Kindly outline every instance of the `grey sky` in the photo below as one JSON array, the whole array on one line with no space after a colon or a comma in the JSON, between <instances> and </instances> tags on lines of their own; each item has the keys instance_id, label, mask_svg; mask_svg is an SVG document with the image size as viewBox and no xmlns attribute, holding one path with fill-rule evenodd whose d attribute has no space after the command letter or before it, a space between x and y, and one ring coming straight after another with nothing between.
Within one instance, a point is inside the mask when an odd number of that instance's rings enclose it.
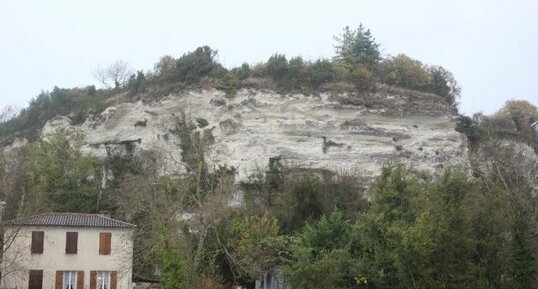
<instances>
[{"instance_id":1,"label":"grey sky","mask_svg":"<svg viewBox=\"0 0 538 289\"><path fill-rule=\"evenodd\" d=\"M91 72L99 65L105 65L119 59L126 61L135 69L149 70L160 57L167 54L177 57L204 44L219 50L219 61L228 67L265 60L276 51L290 56L301 55L306 58L333 57L334 36L346 25L356 27L361 22L368 27L381 45L384 54L405 53L426 63L442 65L454 73L463 88L460 108L465 114L480 111L491 113L497 110L509 99L526 99L538 106L538 0L493 1L489 0L400 0L310 1L252 0L222 1L197 0L171 1L157 0L147 1L72 1L16 1L0 0L0 107L11 104L22 107L42 90L51 90L54 86L65 87L83 86L96 83Z\"/></svg>"}]
</instances>

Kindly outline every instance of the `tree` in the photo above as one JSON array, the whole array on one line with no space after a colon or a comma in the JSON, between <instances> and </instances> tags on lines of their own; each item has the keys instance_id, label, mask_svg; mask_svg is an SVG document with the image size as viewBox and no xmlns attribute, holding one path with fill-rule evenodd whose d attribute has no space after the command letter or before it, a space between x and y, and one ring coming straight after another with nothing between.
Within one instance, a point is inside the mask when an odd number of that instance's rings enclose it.
<instances>
[{"instance_id":1,"label":"tree","mask_svg":"<svg viewBox=\"0 0 538 289\"><path fill-rule=\"evenodd\" d=\"M274 82L278 85L282 87L288 87L289 82L288 78L289 76L289 72L288 61L285 55L281 54L273 54L267 61L264 66L264 74L272 78Z\"/></svg>"},{"instance_id":2,"label":"tree","mask_svg":"<svg viewBox=\"0 0 538 289\"><path fill-rule=\"evenodd\" d=\"M103 68L99 67L94 71L94 77L106 87L116 89L123 88L127 83L131 74L133 74L131 69L128 63L122 60L118 60L113 63L107 67Z\"/></svg>"},{"instance_id":3,"label":"tree","mask_svg":"<svg viewBox=\"0 0 538 289\"><path fill-rule=\"evenodd\" d=\"M19 114L20 110L14 106L10 105L8 105L4 107L0 113L0 123L4 123L14 118Z\"/></svg>"},{"instance_id":4,"label":"tree","mask_svg":"<svg viewBox=\"0 0 538 289\"><path fill-rule=\"evenodd\" d=\"M20 203L31 187L29 186L29 182L31 175L28 169L29 163L29 157L32 149L30 145L26 145L19 147L4 151L0 153L0 200L6 201L6 203L1 216L4 221L16 218L21 212Z\"/></svg>"},{"instance_id":5,"label":"tree","mask_svg":"<svg viewBox=\"0 0 538 289\"><path fill-rule=\"evenodd\" d=\"M323 208L320 196L320 190L321 182L315 177L302 177L287 181L283 188L283 192L277 197L276 204L276 214L282 227L284 232L289 233L294 231L302 227L307 222L316 220L322 216L323 212Z\"/></svg>"},{"instance_id":6,"label":"tree","mask_svg":"<svg viewBox=\"0 0 538 289\"><path fill-rule=\"evenodd\" d=\"M510 125L511 130L515 132L520 139L527 144L531 145L538 136L536 132L531 126L532 123L538 120L538 108L529 102L527 101L510 100L505 103L504 107L492 116L492 119L502 121Z\"/></svg>"},{"instance_id":7,"label":"tree","mask_svg":"<svg viewBox=\"0 0 538 289\"><path fill-rule=\"evenodd\" d=\"M317 88L323 84L332 81L334 77L333 64L329 60L325 59L319 59L312 63L309 68L310 76L310 81L312 85Z\"/></svg>"},{"instance_id":8,"label":"tree","mask_svg":"<svg viewBox=\"0 0 538 289\"><path fill-rule=\"evenodd\" d=\"M32 213L48 211L71 212L95 212L99 210L97 206L97 199L99 195L101 182L99 167L95 159L91 157L82 155L80 148L82 144L82 136L73 133L63 128L59 128L36 148L31 154L29 162L29 167L33 177L31 192L24 201L25 213Z\"/></svg>"},{"instance_id":9,"label":"tree","mask_svg":"<svg viewBox=\"0 0 538 289\"><path fill-rule=\"evenodd\" d=\"M323 216L320 220L307 225L304 228L297 237L295 244L292 247L292 256L284 265L283 270L292 287L300 289L315 288L321 289L330 288L353 288L355 283L354 277L357 276L358 268L360 262L356 251L353 246L356 241L352 232L353 228L350 222L344 219L343 213L335 210L329 217Z\"/></svg>"},{"instance_id":10,"label":"tree","mask_svg":"<svg viewBox=\"0 0 538 289\"><path fill-rule=\"evenodd\" d=\"M364 65L365 67L370 69L378 63L381 59L379 48L379 44L377 44L369 29L366 29L361 23L358 28L352 31L349 26L345 26L343 33L334 37L338 44L335 45L336 53L336 61L348 66Z\"/></svg>"},{"instance_id":11,"label":"tree","mask_svg":"<svg viewBox=\"0 0 538 289\"><path fill-rule=\"evenodd\" d=\"M446 170L442 176L428 185L425 194L418 196L416 204L420 211L417 215L415 224L408 229L403 228L403 238L402 245L405 258L400 259L400 270L406 277L407 284L415 284L420 288L489 288L490 285L484 273L484 260L477 261L481 256L477 255L479 239L473 230L472 225L475 221L474 209L472 197L480 193L478 183L468 179L466 174Z\"/></svg>"},{"instance_id":12,"label":"tree","mask_svg":"<svg viewBox=\"0 0 538 289\"><path fill-rule=\"evenodd\" d=\"M135 94L140 92L143 91L143 85L146 79L144 74L143 71L137 71L136 75L132 74L129 78L127 85L127 87L131 92Z\"/></svg>"},{"instance_id":13,"label":"tree","mask_svg":"<svg viewBox=\"0 0 538 289\"><path fill-rule=\"evenodd\" d=\"M452 73L441 66L428 66L429 82L427 90L432 93L436 94L445 98L448 103L453 105L456 104L456 100L460 97L461 89L459 85L455 79Z\"/></svg>"},{"instance_id":14,"label":"tree","mask_svg":"<svg viewBox=\"0 0 538 289\"><path fill-rule=\"evenodd\" d=\"M177 80L192 84L199 82L203 76L212 76L223 75L226 71L220 64L216 62L218 51L212 49L208 46L197 47L195 51L187 53L180 57L176 62L176 66L173 75Z\"/></svg>"},{"instance_id":15,"label":"tree","mask_svg":"<svg viewBox=\"0 0 538 289\"><path fill-rule=\"evenodd\" d=\"M251 282L267 273L280 263L281 257L288 254L289 240L284 236L279 234L279 228L277 219L272 216L267 212L263 212L257 215L240 215L234 218L229 222L225 223L225 232L221 235L226 237L226 241L219 244L223 249L224 253L233 276L233 282L235 283L239 280L246 282Z\"/></svg>"},{"instance_id":16,"label":"tree","mask_svg":"<svg viewBox=\"0 0 538 289\"><path fill-rule=\"evenodd\" d=\"M532 150L524 145L496 138L492 138L486 142L482 143L480 150L475 155L480 165L474 167L484 186L492 197L505 198L505 205L495 210L502 210L505 214L505 222L509 227L503 234L509 237L510 250L507 258L510 262L506 266L509 270L503 270L501 276L517 288L536 288L538 276L538 268L537 264L538 252L536 245L538 241L538 179L538 162L536 156Z\"/></svg>"},{"instance_id":17,"label":"tree","mask_svg":"<svg viewBox=\"0 0 538 289\"><path fill-rule=\"evenodd\" d=\"M208 247L208 240L215 236L219 237L218 226L223 220L228 219L233 209L228 204L233 194L235 169L223 166L210 170L205 161L204 153L207 146L207 138L200 134L196 125L182 113L177 120L176 127L172 132L180 134L181 161L175 159L176 154L169 154L170 160L186 167L184 172L176 172L166 176L160 175L157 168L148 167L142 175L128 174L122 178L118 191L119 199L119 211L140 227L135 238L135 250L139 257L135 265L136 269L148 274L159 268L162 276L166 276L169 288L182 288L179 286L188 286L196 288L210 282L218 283L218 278L214 277L213 253ZM174 281L175 275L182 271L189 279L184 282Z\"/></svg>"},{"instance_id":18,"label":"tree","mask_svg":"<svg viewBox=\"0 0 538 289\"><path fill-rule=\"evenodd\" d=\"M398 54L398 55L384 60L381 64L381 69L382 81L390 85L417 90L423 90L429 84L429 76L424 64L417 60L411 58L404 54Z\"/></svg>"},{"instance_id":19,"label":"tree","mask_svg":"<svg viewBox=\"0 0 538 289\"><path fill-rule=\"evenodd\" d=\"M170 73L175 69L176 65L176 59L169 55L166 55L161 57L159 61L154 65L154 72L156 76L161 76L166 75Z\"/></svg>"},{"instance_id":20,"label":"tree","mask_svg":"<svg viewBox=\"0 0 538 289\"><path fill-rule=\"evenodd\" d=\"M402 165L382 167L381 175L376 180L372 190L370 209L360 215L358 229L362 234L362 241L364 248L364 262L362 275L376 288L401 288L412 287L407 269L402 263L408 261L408 255L402 248L402 243L404 239L404 229L409 227L415 222L418 211L415 201L418 195L422 193L424 189L420 186L417 179ZM413 258L419 259L423 256L417 255Z\"/></svg>"}]
</instances>

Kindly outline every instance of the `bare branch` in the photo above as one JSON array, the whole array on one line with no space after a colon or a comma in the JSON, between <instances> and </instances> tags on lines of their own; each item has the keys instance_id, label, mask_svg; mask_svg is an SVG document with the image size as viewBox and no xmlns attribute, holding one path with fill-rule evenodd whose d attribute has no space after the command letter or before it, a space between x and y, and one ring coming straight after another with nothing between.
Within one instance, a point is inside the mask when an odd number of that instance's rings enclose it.
<instances>
[{"instance_id":1,"label":"bare branch","mask_svg":"<svg viewBox=\"0 0 538 289\"><path fill-rule=\"evenodd\" d=\"M129 78L133 73L133 71L130 67L128 63L122 60L118 60L113 63L107 67L103 68L99 66L93 73L94 77L107 88L114 88L116 89L124 87L126 85Z\"/></svg>"}]
</instances>

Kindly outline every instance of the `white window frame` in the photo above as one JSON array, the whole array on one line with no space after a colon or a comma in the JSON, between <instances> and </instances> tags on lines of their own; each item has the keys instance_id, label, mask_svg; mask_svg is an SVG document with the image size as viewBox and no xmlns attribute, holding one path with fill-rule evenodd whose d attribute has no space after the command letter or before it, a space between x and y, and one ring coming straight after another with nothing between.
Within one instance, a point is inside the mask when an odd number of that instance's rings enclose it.
<instances>
[{"instance_id":1,"label":"white window frame","mask_svg":"<svg viewBox=\"0 0 538 289\"><path fill-rule=\"evenodd\" d=\"M110 289L111 277L111 271L97 271L97 284L96 289Z\"/></svg>"},{"instance_id":2,"label":"white window frame","mask_svg":"<svg viewBox=\"0 0 538 289\"><path fill-rule=\"evenodd\" d=\"M63 274L63 282L62 289L76 289L77 287L77 271L64 271Z\"/></svg>"}]
</instances>

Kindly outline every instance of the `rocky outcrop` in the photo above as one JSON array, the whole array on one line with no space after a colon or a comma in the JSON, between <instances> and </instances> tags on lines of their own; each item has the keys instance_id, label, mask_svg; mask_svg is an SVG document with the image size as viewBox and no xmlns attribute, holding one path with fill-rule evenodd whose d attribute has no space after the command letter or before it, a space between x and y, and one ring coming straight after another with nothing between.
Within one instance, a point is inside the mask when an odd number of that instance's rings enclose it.
<instances>
[{"instance_id":1,"label":"rocky outcrop","mask_svg":"<svg viewBox=\"0 0 538 289\"><path fill-rule=\"evenodd\" d=\"M257 169L266 165L270 157L281 156L282 161L289 165L308 169L355 172L367 176L375 176L383 164L390 162L402 162L424 170L436 170L448 165L461 166L466 164L466 145L465 136L455 131L457 117L449 106L433 101L421 101L413 97L395 93L377 93L365 102L355 101L353 97L344 93L337 94L323 93L319 95L281 94L272 91L240 90L233 98L226 98L224 93L216 90L186 92L169 96L154 102L123 103L109 107L103 112L88 119L83 124L71 126L67 118L59 118L49 121L42 131L44 138L59 126L69 127L85 135L84 152L102 159L115 154L141 155L145 152L153 152L157 157L163 173L184 169L181 159L180 139L176 124L178 117L184 114L195 123L203 123L198 129L202 131L209 131L213 140L206 153L206 159L210 165L226 164L237 168L239 180L244 180Z\"/></svg>"}]
</instances>

